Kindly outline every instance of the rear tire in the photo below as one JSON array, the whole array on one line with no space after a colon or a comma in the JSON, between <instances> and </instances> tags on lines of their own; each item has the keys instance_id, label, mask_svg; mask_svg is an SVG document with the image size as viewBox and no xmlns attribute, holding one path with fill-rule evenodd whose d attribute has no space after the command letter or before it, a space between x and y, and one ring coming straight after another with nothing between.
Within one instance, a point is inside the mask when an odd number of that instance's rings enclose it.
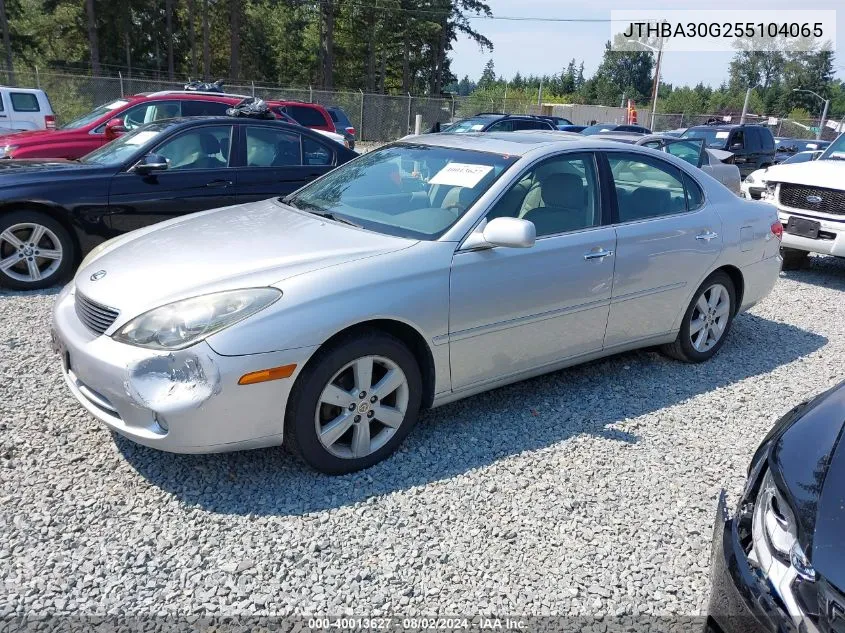
<instances>
[{"instance_id":1,"label":"rear tire","mask_svg":"<svg viewBox=\"0 0 845 633\"><path fill-rule=\"evenodd\" d=\"M807 267L809 264L809 252L797 249L781 247L780 252L783 259L782 270L798 270Z\"/></svg>"},{"instance_id":2,"label":"rear tire","mask_svg":"<svg viewBox=\"0 0 845 633\"><path fill-rule=\"evenodd\" d=\"M726 339L736 312L736 291L732 280L726 272L716 271L704 281L694 295L684 316L678 336L673 343L662 346L661 351L671 357L685 362L696 363L708 360L718 352Z\"/></svg>"},{"instance_id":3,"label":"rear tire","mask_svg":"<svg viewBox=\"0 0 845 633\"><path fill-rule=\"evenodd\" d=\"M422 379L415 357L399 339L377 330L369 329L355 333L324 350L320 350L299 376L289 398L285 421L285 445L317 471L332 475L349 473L369 467L386 458L396 450L416 423L421 403Z\"/></svg>"},{"instance_id":4,"label":"rear tire","mask_svg":"<svg viewBox=\"0 0 845 633\"><path fill-rule=\"evenodd\" d=\"M14 211L0 216L0 286L18 290L33 290L51 286L65 279L72 271L76 255L74 243L68 231L57 221L48 215L37 211Z\"/></svg>"}]
</instances>

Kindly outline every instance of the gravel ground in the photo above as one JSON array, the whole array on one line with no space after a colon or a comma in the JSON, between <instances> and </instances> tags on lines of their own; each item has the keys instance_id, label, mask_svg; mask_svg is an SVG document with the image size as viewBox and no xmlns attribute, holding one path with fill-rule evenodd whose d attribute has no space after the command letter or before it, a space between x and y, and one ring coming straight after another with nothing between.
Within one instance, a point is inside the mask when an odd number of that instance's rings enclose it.
<instances>
[{"instance_id":1,"label":"gravel ground","mask_svg":"<svg viewBox=\"0 0 845 633\"><path fill-rule=\"evenodd\" d=\"M88 613L251 614L323 613L470 614L485 612L528 614L698 614L707 604L711 536L718 492L725 484L735 500L754 448L777 416L804 398L845 379L845 261L816 257L810 270L783 275L769 299L738 319L723 351L709 363L690 367L645 350L524 382L429 412L398 455L363 473L333 479L313 473L277 449L209 456L177 456L139 447L112 435L76 404L65 387L48 344L49 311L55 292L0 294L0 575L0 614Z\"/></svg>"}]
</instances>

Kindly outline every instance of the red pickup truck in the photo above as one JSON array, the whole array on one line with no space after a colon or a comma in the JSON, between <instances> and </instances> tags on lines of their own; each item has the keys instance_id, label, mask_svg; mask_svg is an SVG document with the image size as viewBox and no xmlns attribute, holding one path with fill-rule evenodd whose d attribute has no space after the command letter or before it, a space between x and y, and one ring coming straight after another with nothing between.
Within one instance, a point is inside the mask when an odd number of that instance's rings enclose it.
<instances>
[{"instance_id":1,"label":"red pickup truck","mask_svg":"<svg viewBox=\"0 0 845 633\"><path fill-rule=\"evenodd\" d=\"M179 117L224 115L228 109L242 100L244 96L186 91L163 91L155 93L123 97L103 105L55 130L24 132L0 137L0 158L56 158L75 159L85 155L117 137L124 132L156 120ZM291 105L298 111L306 107L311 115L308 121L301 121L294 115L299 123L314 129L335 132L330 117L323 107L316 104L281 101L267 101L271 107L279 107L287 113Z\"/></svg>"}]
</instances>

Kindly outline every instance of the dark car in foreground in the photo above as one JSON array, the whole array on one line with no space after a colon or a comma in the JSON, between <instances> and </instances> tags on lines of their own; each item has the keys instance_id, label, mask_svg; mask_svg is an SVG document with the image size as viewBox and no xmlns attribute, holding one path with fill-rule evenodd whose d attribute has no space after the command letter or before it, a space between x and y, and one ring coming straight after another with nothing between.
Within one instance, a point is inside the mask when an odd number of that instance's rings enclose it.
<instances>
[{"instance_id":1,"label":"dark car in foreground","mask_svg":"<svg viewBox=\"0 0 845 633\"><path fill-rule=\"evenodd\" d=\"M179 215L289 194L358 154L312 130L280 121L227 117L174 119L148 124L75 161L42 159L0 161L0 285L17 289L32 289L50 286L67 276L85 253L111 237Z\"/></svg>"},{"instance_id":2,"label":"dark car in foreground","mask_svg":"<svg viewBox=\"0 0 845 633\"><path fill-rule=\"evenodd\" d=\"M727 633L743 633L792 631L834 633L845 631L845 443L841 442L845 423L845 382L817 397L800 404L781 418L759 446L750 465L746 484L733 518L728 515L724 491L720 497L715 530L709 628Z\"/></svg>"}]
</instances>

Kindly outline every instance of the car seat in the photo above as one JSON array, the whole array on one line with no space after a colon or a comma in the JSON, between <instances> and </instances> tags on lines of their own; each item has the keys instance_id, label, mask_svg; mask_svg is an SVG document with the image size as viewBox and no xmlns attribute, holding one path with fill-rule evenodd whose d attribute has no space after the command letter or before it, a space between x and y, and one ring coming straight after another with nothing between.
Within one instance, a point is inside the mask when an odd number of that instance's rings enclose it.
<instances>
[{"instance_id":1,"label":"car seat","mask_svg":"<svg viewBox=\"0 0 845 633\"><path fill-rule=\"evenodd\" d=\"M523 218L534 223L538 235L548 235L585 228L594 225L592 210L587 203L587 193L586 188L581 177L575 174L565 173L555 173L547 176L540 184L539 192L544 205L529 210L524 214Z\"/></svg>"}]
</instances>

